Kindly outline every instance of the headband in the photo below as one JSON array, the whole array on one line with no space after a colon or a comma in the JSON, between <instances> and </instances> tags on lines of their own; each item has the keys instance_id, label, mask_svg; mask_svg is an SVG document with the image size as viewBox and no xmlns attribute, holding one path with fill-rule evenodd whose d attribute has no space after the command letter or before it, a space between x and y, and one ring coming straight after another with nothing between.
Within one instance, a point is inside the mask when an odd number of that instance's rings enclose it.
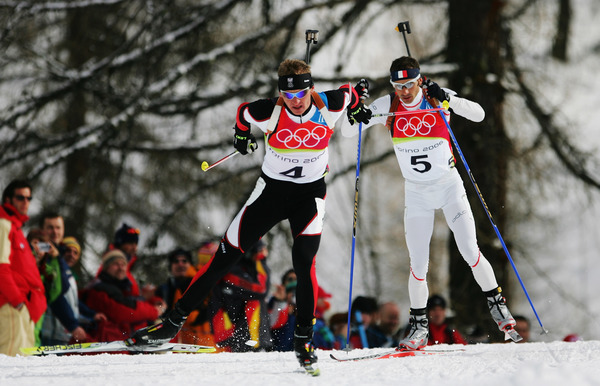
<instances>
[{"instance_id":1,"label":"headband","mask_svg":"<svg viewBox=\"0 0 600 386\"><path fill-rule=\"evenodd\" d=\"M278 84L279 90L288 90L303 89L313 86L312 78L310 73L303 74L296 74L290 75L280 76L278 80Z\"/></svg>"},{"instance_id":2,"label":"headband","mask_svg":"<svg viewBox=\"0 0 600 386\"><path fill-rule=\"evenodd\" d=\"M392 71L391 74L391 79L392 81L396 81L406 79L413 79L420 75L420 70L417 68L413 69L409 69L397 71Z\"/></svg>"}]
</instances>

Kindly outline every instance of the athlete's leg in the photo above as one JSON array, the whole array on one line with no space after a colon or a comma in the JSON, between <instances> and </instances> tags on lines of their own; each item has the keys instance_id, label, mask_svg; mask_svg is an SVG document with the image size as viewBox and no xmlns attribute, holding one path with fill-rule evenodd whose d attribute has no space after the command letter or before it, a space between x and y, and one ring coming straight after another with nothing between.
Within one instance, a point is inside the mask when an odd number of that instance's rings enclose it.
<instances>
[{"instance_id":1,"label":"athlete's leg","mask_svg":"<svg viewBox=\"0 0 600 386\"><path fill-rule=\"evenodd\" d=\"M427 276L429 260L430 246L430 242L433 231L434 221L434 209L425 209L415 206L409 206L408 201L405 210L404 222L406 243L409 252L410 266L410 272L408 286L411 308L418 309L425 308L429 294L427 282Z\"/></svg>"},{"instance_id":2,"label":"athlete's leg","mask_svg":"<svg viewBox=\"0 0 600 386\"><path fill-rule=\"evenodd\" d=\"M315 270L315 260L319 245L323 226L323 219L325 211L325 199L326 189L324 180L320 180L298 189L297 194L291 204L289 220L294 240L292 251L293 266L297 277L296 299L297 307L296 325L294 329L294 352L301 365L313 364L317 361L312 340L318 287Z\"/></svg>"},{"instance_id":3,"label":"athlete's leg","mask_svg":"<svg viewBox=\"0 0 600 386\"><path fill-rule=\"evenodd\" d=\"M297 305L297 321L299 325L305 325L312 324L316 307L318 288L315 269L315 259L319 247L323 225L323 219L325 212L325 183L322 188L315 191L297 203L292 214L289 219L294 240L292 251L292 260L297 279L296 299Z\"/></svg>"},{"instance_id":4,"label":"athlete's leg","mask_svg":"<svg viewBox=\"0 0 600 386\"><path fill-rule=\"evenodd\" d=\"M490 291L498 286L493 270L490 263L480 251L477 243L475 221L464 189L461 183L454 194L459 197L451 203L442 208L447 222L452 231L458 248L461 255L471 268L475 279L483 291Z\"/></svg>"}]
</instances>

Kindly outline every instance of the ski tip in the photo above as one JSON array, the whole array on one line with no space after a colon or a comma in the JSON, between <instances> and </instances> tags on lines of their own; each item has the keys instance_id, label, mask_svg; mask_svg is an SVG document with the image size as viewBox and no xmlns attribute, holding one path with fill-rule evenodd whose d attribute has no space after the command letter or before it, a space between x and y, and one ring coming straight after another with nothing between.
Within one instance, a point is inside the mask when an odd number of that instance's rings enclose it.
<instances>
[{"instance_id":1,"label":"ski tip","mask_svg":"<svg viewBox=\"0 0 600 386\"><path fill-rule=\"evenodd\" d=\"M44 354L43 351L39 350L41 348L37 347L21 347L20 349L21 353L22 353L27 356L36 355L42 355Z\"/></svg>"},{"instance_id":2,"label":"ski tip","mask_svg":"<svg viewBox=\"0 0 600 386\"><path fill-rule=\"evenodd\" d=\"M320 369L317 367L313 365L304 365L303 368L308 375L315 376L319 376L320 374Z\"/></svg>"}]
</instances>

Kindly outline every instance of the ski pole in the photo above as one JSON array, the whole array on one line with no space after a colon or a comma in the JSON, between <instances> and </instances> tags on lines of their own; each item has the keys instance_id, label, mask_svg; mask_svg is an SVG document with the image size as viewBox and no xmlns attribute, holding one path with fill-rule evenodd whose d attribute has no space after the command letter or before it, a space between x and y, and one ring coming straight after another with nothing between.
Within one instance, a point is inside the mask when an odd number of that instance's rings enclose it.
<instances>
[{"instance_id":1,"label":"ski pole","mask_svg":"<svg viewBox=\"0 0 600 386\"><path fill-rule=\"evenodd\" d=\"M349 293L348 309L347 332L346 344L345 351L350 351L349 344L351 321L351 314L352 298L353 276L354 263L355 253L356 237L358 213L358 204L359 182L361 150L362 134L362 121L358 127L359 131L358 140L357 161L356 170L355 186L354 205L354 214L353 223L352 240L351 259Z\"/></svg>"},{"instance_id":2,"label":"ski pole","mask_svg":"<svg viewBox=\"0 0 600 386\"><path fill-rule=\"evenodd\" d=\"M411 56L408 43L407 41L406 34L410 34L411 32L409 21L404 21L406 22L399 22L396 28L397 31L402 33L407 51L407 53L409 57Z\"/></svg>"},{"instance_id":3,"label":"ski pole","mask_svg":"<svg viewBox=\"0 0 600 386\"><path fill-rule=\"evenodd\" d=\"M310 63L310 43L317 44L318 40L318 35L319 31L317 30L306 30L305 33L307 46L306 48L305 59L305 63L308 64Z\"/></svg>"},{"instance_id":4,"label":"ski pole","mask_svg":"<svg viewBox=\"0 0 600 386\"><path fill-rule=\"evenodd\" d=\"M470 179L477 193L478 197L495 232L511 265L526 296L533 311L542 330L543 335L549 333L544 327L523 282L499 230L494 221L491 213L476 182L473 174L465 158L456 138L442 111L439 113L447 128L453 142L466 169ZM447 105L446 100L443 105Z\"/></svg>"},{"instance_id":5,"label":"ski pole","mask_svg":"<svg viewBox=\"0 0 600 386\"><path fill-rule=\"evenodd\" d=\"M201 169L205 172L209 170L223 162L239 154L239 151L235 151L222 158L211 165L209 166L208 162L207 161L203 161L201 165Z\"/></svg>"}]
</instances>

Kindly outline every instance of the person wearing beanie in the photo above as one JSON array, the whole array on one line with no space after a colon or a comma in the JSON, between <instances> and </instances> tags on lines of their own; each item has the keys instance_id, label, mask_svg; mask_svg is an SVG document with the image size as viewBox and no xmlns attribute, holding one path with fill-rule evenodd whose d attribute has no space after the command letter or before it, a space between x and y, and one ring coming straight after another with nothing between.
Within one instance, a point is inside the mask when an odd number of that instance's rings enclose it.
<instances>
[{"instance_id":1,"label":"person wearing beanie","mask_svg":"<svg viewBox=\"0 0 600 386\"><path fill-rule=\"evenodd\" d=\"M106 316L106 320L98 321L96 330L91 333L94 339L100 341L106 341L123 340L134 331L145 326L154 321L161 315L166 307L164 302L151 303L131 295L131 283L128 278L127 268L128 264L126 255L120 249L114 249L107 252L102 256L100 274L82 291L82 299L90 308L102 313Z\"/></svg>"},{"instance_id":2,"label":"person wearing beanie","mask_svg":"<svg viewBox=\"0 0 600 386\"><path fill-rule=\"evenodd\" d=\"M377 323L379 306L377 301L374 297L358 296L352 301L351 308L351 333L349 341L351 348L369 348L366 332L371 324Z\"/></svg>"},{"instance_id":3,"label":"person wearing beanie","mask_svg":"<svg viewBox=\"0 0 600 386\"><path fill-rule=\"evenodd\" d=\"M140 230L137 228L132 227L125 223L123 223L119 229L115 232L113 243L109 244L108 251L116 249L123 252L127 260L127 277L131 283L131 287L130 291L132 296L140 296L140 291L138 283L133 274L132 271L138 258L137 253L139 240Z\"/></svg>"},{"instance_id":4,"label":"person wearing beanie","mask_svg":"<svg viewBox=\"0 0 600 386\"><path fill-rule=\"evenodd\" d=\"M120 280L124 280L127 276L127 256L120 250L116 249L106 252L102 257L101 262L101 267L102 271L106 271L110 269L112 275ZM118 264L110 265L114 263Z\"/></svg>"},{"instance_id":5,"label":"person wearing beanie","mask_svg":"<svg viewBox=\"0 0 600 386\"><path fill-rule=\"evenodd\" d=\"M125 223L123 223L121 227L116 231L114 238L114 246L124 251L126 254L131 255L135 254L139 240L140 230L132 227Z\"/></svg>"},{"instance_id":6,"label":"person wearing beanie","mask_svg":"<svg viewBox=\"0 0 600 386\"><path fill-rule=\"evenodd\" d=\"M445 344L467 344L467 342L460 332L455 329L446 314L447 306L446 300L441 295L434 294L427 300L427 308L429 323L429 336L428 345Z\"/></svg>"},{"instance_id":7,"label":"person wearing beanie","mask_svg":"<svg viewBox=\"0 0 600 386\"><path fill-rule=\"evenodd\" d=\"M71 268L78 262L81 256L81 247L79 243L75 237L65 237L63 240L61 245L63 250L63 257L68 266Z\"/></svg>"}]
</instances>

